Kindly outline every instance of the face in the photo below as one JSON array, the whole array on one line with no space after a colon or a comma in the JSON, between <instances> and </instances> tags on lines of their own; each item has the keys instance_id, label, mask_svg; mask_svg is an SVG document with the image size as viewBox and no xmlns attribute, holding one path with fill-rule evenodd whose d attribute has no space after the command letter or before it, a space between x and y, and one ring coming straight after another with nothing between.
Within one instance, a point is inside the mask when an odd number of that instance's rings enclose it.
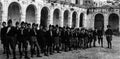
<instances>
[{"instance_id":1,"label":"face","mask_svg":"<svg viewBox=\"0 0 120 59\"><path fill-rule=\"evenodd\" d=\"M6 25L6 23L3 23L2 26L5 27Z\"/></svg>"},{"instance_id":2,"label":"face","mask_svg":"<svg viewBox=\"0 0 120 59\"><path fill-rule=\"evenodd\" d=\"M110 27L106 27L109 29L110 29Z\"/></svg>"},{"instance_id":3,"label":"face","mask_svg":"<svg viewBox=\"0 0 120 59\"><path fill-rule=\"evenodd\" d=\"M19 27L19 24L17 24L16 27Z\"/></svg>"},{"instance_id":4,"label":"face","mask_svg":"<svg viewBox=\"0 0 120 59\"><path fill-rule=\"evenodd\" d=\"M24 27L24 24L21 24L21 27Z\"/></svg>"},{"instance_id":5,"label":"face","mask_svg":"<svg viewBox=\"0 0 120 59\"><path fill-rule=\"evenodd\" d=\"M12 26L12 23L9 23L8 26Z\"/></svg>"},{"instance_id":6,"label":"face","mask_svg":"<svg viewBox=\"0 0 120 59\"><path fill-rule=\"evenodd\" d=\"M32 25L32 28L35 29L35 25Z\"/></svg>"},{"instance_id":7,"label":"face","mask_svg":"<svg viewBox=\"0 0 120 59\"><path fill-rule=\"evenodd\" d=\"M35 25L36 30L38 27L38 25Z\"/></svg>"},{"instance_id":8,"label":"face","mask_svg":"<svg viewBox=\"0 0 120 59\"><path fill-rule=\"evenodd\" d=\"M31 25L28 25L28 28L31 28Z\"/></svg>"},{"instance_id":9,"label":"face","mask_svg":"<svg viewBox=\"0 0 120 59\"><path fill-rule=\"evenodd\" d=\"M40 26L40 29L43 29L43 26Z\"/></svg>"}]
</instances>

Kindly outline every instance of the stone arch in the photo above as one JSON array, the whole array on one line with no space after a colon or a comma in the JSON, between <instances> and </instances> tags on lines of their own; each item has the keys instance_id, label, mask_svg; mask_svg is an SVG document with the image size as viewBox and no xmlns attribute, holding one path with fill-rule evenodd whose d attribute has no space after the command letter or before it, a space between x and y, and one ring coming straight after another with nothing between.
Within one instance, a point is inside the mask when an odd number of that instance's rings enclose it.
<instances>
[{"instance_id":1,"label":"stone arch","mask_svg":"<svg viewBox=\"0 0 120 59\"><path fill-rule=\"evenodd\" d=\"M104 31L104 15L99 13L95 15L94 27L95 29L99 29L101 27Z\"/></svg>"},{"instance_id":2,"label":"stone arch","mask_svg":"<svg viewBox=\"0 0 120 59\"><path fill-rule=\"evenodd\" d=\"M48 24L49 12L49 8L47 7L43 7L41 11L41 19L40 23L41 21L40 25L47 27L49 24Z\"/></svg>"},{"instance_id":3,"label":"stone arch","mask_svg":"<svg viewBox=\"0 0 120 59\"><path fill-rule=\"evenodd\" d=\"M59 10L58 8L54 10L53 15L53 25L59 25L60 27L60 8Z\"/></svg>"},{"instance_id":4,"label":"stone arch","mask_svg":"<svg viewBox=\"0 0 120 59\"><path fill-rule=\"evenodd\" d=\"M21 20L21 8L20 4L16 2L12 2L12 4L11 2L8 8L8 19L12 19L13 23L14 26L17 21L20 22Z\"/></svg>"},{"instance_id":5,"label":"stone arch","mask_svg":"<svg viewBox=\"0 0 120 59\"><path fill-rule=\"evenodd\" d=\"M64 22L63 20L64 26L68 26L69 20L69 10L65 10L64 13Z\"/></svg>"},{"instance_id":6,"label":"stone arch","mask_svg":"<svg viewBox=\"0 0 120 59\"><path fill-rule=\"evenodd\" d=\"M84 13L81 13L80 16L79 27L83 27L84 15Z\"/></svg>"},{"instance_id":7,"label":"stone arch","mask_svg":"<svg viewBox=\"0 0 120 59\"><path fill-rule=\"evenodd\" d=\"M72 15L72 26L73 28L76 27L77 19L77 12L75 10Z\"/></svg>"},{"instance_id":8,"label":"stone arch","mask_svg":"<svg viewBox=\"0 0 120 59\"><path fill-rule=\"evenodd\" d=\"M0 3L0 25L2 21L2 18L3 6L1 2Z\"/></svg>"},{"instance_id":9,"label":"stone arch","mask_svg":"<svg viewBox=\"0 0 120 59\"><path fill-rule=\"evenodd\" d=\"M2 22L2 18L3 10L3 6L1 2L0 3L0 30L1 28Z\"/></svg>"},{"instance_id":10,"label":"stone arch","mask_svg":"<svg viewBox=\"0 0 120 59\"><path fill-rule=\"evenodd\" d=\"M113 31L118 32L119 30L119 18L118 14L114 13L111 13L109 16L108 25L110 25L113 30Z\"/></svg>"},{"instance_id":11,"label":"stone arch","mask_svg":"<svg viewBox=\"0 0 120 59\"><path fill-rule=\"evenodd\" d=\"M26 22L31 23L36 23L36 15L37 9L35 5L31 4L27 6L26 11Z\"/></svg>"}]
</instances>

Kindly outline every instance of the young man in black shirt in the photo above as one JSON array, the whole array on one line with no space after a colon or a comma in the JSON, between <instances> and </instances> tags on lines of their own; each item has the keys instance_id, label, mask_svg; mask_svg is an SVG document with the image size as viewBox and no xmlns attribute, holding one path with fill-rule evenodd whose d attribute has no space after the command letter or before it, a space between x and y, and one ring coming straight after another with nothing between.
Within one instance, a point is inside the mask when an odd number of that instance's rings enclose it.
<instances>
[{"instance_id":1,"label":"young man in black shirt","mask_svg":"<svg viewBox=\"0 0 120 59\"><path fill-rule=\"evenodd\" d=\"M111 44L113 32L110 25L109 26L108 24L107 29L105 32L108 45L108 48L112 48L112 42Z\"/></svg>"},{"instance_id":2,"label":"young man in black shirt","mask_svg":"<svg viewBox=\"0 0 120 59\"><path fill-rule=\"evenodd\" d=\"M101 26L97 31L98 41L99 45L100 43L102 48L103 46L103 31Z\"/></svg>"},{"instance_id":3,"label":"young man in black shirt","mask_svg":"<svg viewBox=\"0 0 120 59\"><path fill-rule=\"evenodd\" d=\"M17 40L16 39L16 33L17 35L16 31L17 32L15 28L12 24L12 20L9 20L8 23L8 25L5 30L6 40L5 45L6 43L6 50L7 58L9 58L9 47L11 47L13 55L13 59L16 59L16 50L15 52L16 48L16 44Z\"/></svg>"},{"instance_id":4,"label":"young man in black shirt","mask_svg":"<svg viewBox=\"0 0 120 59\"><path fill-rule=\"evenodd\" d=\"M3 51L4 49L3 54L7 53L6 52L5 47L6 36L5 35L6 23L7 22L3 22L2 24L1 33L1 44L3 44Z\"/></svg>"}]
</instances>

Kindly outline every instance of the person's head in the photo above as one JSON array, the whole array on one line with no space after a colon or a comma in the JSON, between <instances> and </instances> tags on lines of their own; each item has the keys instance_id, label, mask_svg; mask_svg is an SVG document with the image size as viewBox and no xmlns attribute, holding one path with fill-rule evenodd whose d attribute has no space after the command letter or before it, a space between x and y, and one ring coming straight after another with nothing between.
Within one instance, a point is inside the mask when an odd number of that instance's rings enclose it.
<instances>
[{"instance_id":1,"label":"person's head","mask_svg":"<svg viewBox=\"0 0 120 59\"><path fill-rule=\"evenodd\" d=\"M15 26L16 24L16 27L19 27L19 22L16 22Z\"/></svg>"},{"instance_id":2,"label":"person's head","mask_svg":"<svg viewBox=\"0 0 120 59\"><path fill-rule=\"evenodd\" d=\"M25 23L23 22L21 22L21 27L24 28L25 27Z\"/></svg>"},{"instance_id":3,"label":"person's head","mask_svg":"<svg viewBox=\"0 0 120 59\"><path fill-rule=\"evenodd\" d=\"M107 25L107 28L110 29L112 27L109 25Z\"/></svg>"},{"instance_id":4,"label":"person's head","mask_svg":"<svg viewBox=\"0 0 120 59\"><path fill-rule=\"evenodd\" d=\"M103 27L99 27L100 31L102 28Z\"/></svg>"},{"instance_id":5,"label":"person's head","mask_svg":"<svg viewBox=\"0 0 120 59\"><path fill-rule=\"evenodd\" d=\"M33 23L32 26L32 28L36 29L35 28L35 23Z\"/></svg>"},{"instance_id":6,"label":"person's head","mask_svg":"<svg viewBox=\"0 0 120 59\"><path fill-rule=\"evenodd\" d=\"M38 24L35 24L35 28L37 29L38 28Z\"/></svg>"},{"instance_id":7,"label":"person's head","mask_svg":"<svg viewBox=\"0 0 120 59\"><path fill-rule=\"evenodd\" d=\"M6 26L6 22L2 22L2 26L5 27Z\"/></svg>"},{"instance_id":8,"label":"person's head","mask_svg":"<svg viewBox=\"0 0 120 59\"><path fill-rule=\"evenodd\" d=\"M43 26L41 25L38 27L41 29L43 29Z\"/></svg>"},{"instance_id":9,"label":"person's head","mask_svg":"<svg viewBox=\"0 0 120 59\"><path fill-rule=\"evenodd\" d=\"M31 27L31 24L29 23L28 22L27 26L30 30Z\"/></svg>"},{"instance_id":10,"label":"person's head","mask_svg":"<svg viewBox=\"0 0 120 59\"><path fill-rule=\"evenodd\" d=\"M49 30L52 30L53 28L53 26L51 25L49 25Z\"/></svg>"},{"instance_id":11,"label":"person's head","mask_svg":"<svg viewBox=\"0 0 120 59\"><path fill-rule=\"evenodd\" d=\"M9 25L7 26L12 26L12 20L10 18L7 23Z\"/></svg>"}]
</instances>

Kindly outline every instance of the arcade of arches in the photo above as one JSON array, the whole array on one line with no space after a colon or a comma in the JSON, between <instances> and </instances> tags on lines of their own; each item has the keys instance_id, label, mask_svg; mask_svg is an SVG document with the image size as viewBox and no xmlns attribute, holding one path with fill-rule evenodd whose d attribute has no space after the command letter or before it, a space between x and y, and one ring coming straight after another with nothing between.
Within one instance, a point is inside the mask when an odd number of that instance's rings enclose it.
<instances>
[{"instance_id":1,"label":"arcade of arches","mask_svg":"<svg viewBox=\"0 0 120 59\"><path fill-rule=\"evenodd\" d=\"M0 24L3 21L8 21L6 20L11 19L13 20L13 24L18 21L18 22L25 21L29 23L37 23L43 26L47 26L46 27L51 24L52 25L58 25L62 27L64 26L75 27L91 27L96 28L103 27L101 28L105 29L106 25L112 25L110 26L114 29L113 30L118 32L119 30L120 32L120 20L119 22L120 17L119 19L120 15L119 17L120 14L114 13L109 14L108 12L107 17L103 14L99 13L95 15L94 15L95 13L89 15L93 15L90 17L88 17L87 11L83 11L82 7L81 9L77 8L79 9L73 8L73 9L65 7L65 9L61 6L57 6L55 9L53 5L52 7L50 6L44 6L43 4L42 8L34 4L28 4L23 7L22 4L21 4L17 2L13 2L9 4L8 4L6 8L4 4L3 6L1 2L0 5ZM93 23L92 27L91 24L91 23ZM6 9L7 11L4 10ZM88 25L85 25L86 24Z\"/></svg>"},{"instance_id":2,"label":"arcade of arches","mask_svg":"<svg viewBox=\"0 0 120 59\"><path fill-rule=\"evenodd\" d=\"M108 18L108 22L107 20L108 25L107 23L106 26L109 25L110 25L114 32L119 32L119 28L120 24L119 26L120 22L119 19L119 15L114 13L111 13ZM104 29L105 26L105 22L106 20L103 14L96 14L95 17L94 24L94 28L99 29L100 28Z\"/></svg>"}]
</instances>

